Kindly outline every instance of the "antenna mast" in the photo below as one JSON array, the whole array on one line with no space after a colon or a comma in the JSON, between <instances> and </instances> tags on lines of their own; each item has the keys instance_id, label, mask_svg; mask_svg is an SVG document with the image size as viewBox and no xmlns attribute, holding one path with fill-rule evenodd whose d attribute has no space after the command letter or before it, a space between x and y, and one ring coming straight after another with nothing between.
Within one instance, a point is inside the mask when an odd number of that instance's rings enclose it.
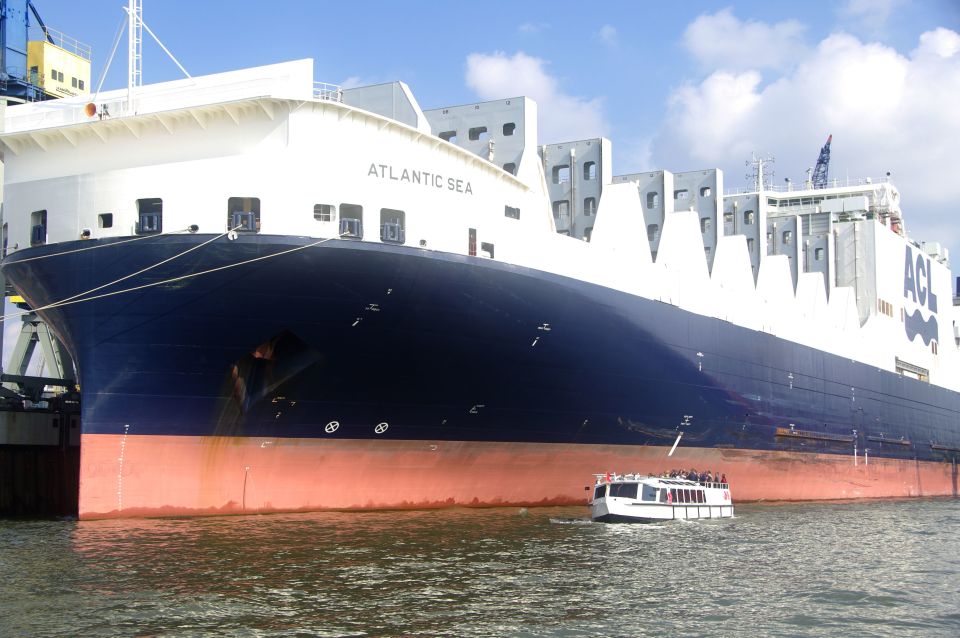
<instances>
[{"instance_id":1,"label":"antenna mast","mask_svg":"<svg viewBox=\"0 0 960 638\"><path fill-rule=\"evenodd\" d=\"M142 0L129 0L128 17L128 112L132 114L134 110L134 90L142 85L142 32L143 22L142 15L143 11Z\"/></svg>"},{"instance_id":2,"label":"antenna mast","mask_svg":"<svg viewBox=\"0 0 960 638\"><path fill-rule=\"evenodd\" d=\"M763 191L766 185L771 185L773 181L774 173L772 166L776 159L772 156L762 157L757 157L754 152L751 160L745 161L746 167L752 167L752 171L745 176L746 179L752 180L754 188L757 192Z\"/></svg>"}]
</instances>

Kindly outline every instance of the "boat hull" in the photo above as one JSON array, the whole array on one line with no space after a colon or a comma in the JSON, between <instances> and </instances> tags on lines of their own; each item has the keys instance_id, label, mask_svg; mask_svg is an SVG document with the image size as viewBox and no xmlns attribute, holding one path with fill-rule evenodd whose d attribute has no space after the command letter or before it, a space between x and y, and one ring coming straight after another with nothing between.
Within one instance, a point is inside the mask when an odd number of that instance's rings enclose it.
<instances>
[{"instance_id":1,"label":"boat hull","mask_svg":"<svg viewBox=\"0 0 960 638\"><path fill-rule=\"evenodd\" d=\"M727 474L739 499L835 499L957 494L956 461L960 447L959 394L736 325L606 287L487 259L374 243L281 236L242 235L235 240L194 235L170 235L127 244L79 242L20 251L4 260L3 272L35 309L104 285L87 301L38 310L77 361L82 390L81 517L333 509L586 503L585 480L600 470L654 472L684 467Z\"/></svg>"}]
</instances>

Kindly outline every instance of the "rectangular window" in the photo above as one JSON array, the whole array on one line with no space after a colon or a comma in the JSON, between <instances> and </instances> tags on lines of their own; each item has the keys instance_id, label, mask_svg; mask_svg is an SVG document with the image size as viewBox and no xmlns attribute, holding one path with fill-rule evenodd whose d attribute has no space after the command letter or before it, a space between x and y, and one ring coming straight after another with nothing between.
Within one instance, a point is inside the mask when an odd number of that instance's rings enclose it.
<instances>
[{"instance_id":1,"label":"rectangular window","mask_svg":"<svg viewBox=\"0 0 960 638\"><path fill-rule=\"evenodd\" d=\"M326 222L335 221L336 215L336 206L327 204L316 204L314 207L314 219L317 221Z\"/></svg>"},{"instance_id":2,"label":"rectangular window","mask_svg":"<svg viewBox=\"0 0 960 638\"><path fill-rule=\"evenodd\" d=\"M744 225L750 225L754 224L755 215L753 210L746 210L743 214Z\"/></svg>"},{"instance_id":3,"label":"rectangular window","mask_svg":"<svg viewBox=\"0 0 960 638\"><path fill-rule=\"evenodd\" d=\"M340 203L339 211L340 215L339 228L339 233L341 237L363 239L363 209L360 205Z\"/></svg>"},{"instance_id":4,"label":"rectangular window","mask_svg":"<svg viewBox=\"0 0 960 638\"><path fill-rule=\"evenodd\" d=\"M102 229L107 228L111 228L113 225L113 213L103 213L98 215L98 226Z\"/></svg>"},{"instance_id":5,"label":"rectangular window","mask_svg":"<svg viewBox=\"0 0 960 638\"><path fill-rule=\"evenodd\" d=\"M512 162L508 163L505 163L502 168L507 172L513 175L516 175L516 164Z\"/></svg>"},{"instance_id":6,"label":"rectangular window","mask_svg":"<svg viewBox=\"0 0 960 638\"><path fill-rule=\"evenodd\" d=\"M824 256L824 249L822 248L816 248L815 251L815 261L819 261L823 260Z\"/></svg>"},{"instance_id":7,"label":"rectangular window","mask_svg":"<svg viewBox=\"0 0 960 638\"><path fill-rule=\"evenodd\" d=\"M558 220L569 217L569 200L558 200L553 202L553 211L555 219Z\"/></svg>"},{"instance_id":8,"label":"rectangular window","mask_svg":"<svg viewBox=\"0 0 960 638\"><path fill-rule=\"evenodd\" d=\"M260 202L259 198L249 197L232 197L228 199L228 230L231 230L242 233L257 233L260 229Z\"/></svg>"},{"instance_id":9,"label":"rectangular window","mask_svg":"<svg viewBox=\"0 0 960 638\"><path fill-rule=\"evenodd\" d=\"M144 198L136 200L138 218L136 229L136 234L150 234L162 232L162 198Z\"/></svg>"},{"instance_id":10,"label":"rectangular window","mask_svg":"<svg viewBox=\"0 0 960 638\"><path fill-rule=\"evenodd\" d=\"M570 169L569 165L559 165L554 167L552 173L553 179L553 183L556 184L566 183L570 181Z\"/></svg>"},{"instance_id":11,"label":"rectangular window","mask_svg":"<svg viewBox=\"0 0 960 638\"><path fill-rule=\"evenodd\" d=\"M653 242L658 238L659 228L659 224L651 224L647 226L648 241Z\"/></svg>"},{"instance_id":12,"label":"rectangular window","mask_svg":"<svg viewBox=\"0 0 960 638\"><path fill-rule=\"evenodd\" d=\"M584 162L583 169L583 176L584 180L595 180L597 177L597 173L596 162L592 161Z\"/></svg>"},{"instance_id":13,"label":"rectangular window","mask_svg":"<svg viewBox=\"0 0 960 638\"><path fill-rule=\"evenodd\" d=\"M469 139L472 141L481 141L485 140L489 138L487 127L483 126L479 127L469 128Z\"/></svg>"},{"instance_id":14,"label":"rectangular window","mask_svg":"<svg viewBox=\"0 0 960 638\"><path fill-rule=\"evenodd\" d=\"M482 242L481 245L481 255L492 259L494 258L494 243Z\"/></svg>"},{"instance_id":15,"label":"rectangular window","mask_svg":"<svg viewBox=\"0 0 960 638\"><path fill-rule=\"evenodd\" d=\"M594 500L606 497L606 487L605 483L604 485L600 485L596 486L594 493Z\"/></svg>"},{"instance_id":16,"label":"rectangular window","mask_svg":"<svg viewBox=\"0 0 960 638\"><path fill-rule=\"evenodd\" d=\"M47 230L47 210L39 210L31 213L31 246L41 245L46 242Z\"/></svg>"},{"instance_id":17,"label":"rectangular window","mask_svg":"<svg viewBox=\"0 0 960 638\"><path fill-rule=\"evenodd\" d=\"M380 212L380 237L382 242L401 244L405 243L405 213L401 210L382 208Z\"/></svg>"},{"instance_id":18,"label":"rectangular window","mask_svg":"<svg viewBox=\"0 0 960 638\"><path fill-rule=\"evenodd\" d=\"M444 140L453 143L457 142L457 131L446 131L440 133L439 137Z\"/></svg>"},{"instance_id":19,"label":"rectangular window","mask_svg":"<svg viewBox=\"0 0 960 638\"><path fill-rule=\"evenodd\" d=\"M787 230L782 232L782 243L788 245L792 243L792 230Z\"/></svg>"},{"instance_id":20,"label":"rectangular window","mask_svg":"<svg viewBox=\"0 0 960 638\"><path fill-rule=\"evenodd\" d=\"M659 192L649 192L646 197L647 203L647 209L653 209L659 207Z\"/></svg>"},{"instance_id":21,"label":"rectangular window","mask_svg":"<svg viewBox=\"0 0 960 638\"><path fill-rule=\"evenodd\" d=\"M592 226L584 229L584 241L589 242L590 242L592 237L593 228Z\"/></svg>"},{"instance_id":22,"label":"rectangular window","mask_svg":"<svg viewBox=\"0 0 960 638\"><path fill-rule=\"evenodd\" d=\"M71 78L72 82L71 81L72 85L73 88L77 88L78 83L76 77L73 77Z\"/></svg>"},{"instance_id":23,"label":"rectangular window","mask_svg":"<svg viewBox=\"0 0 960 638\"><path fill-rule=\"evenodd\" d=\"M516 123L504 123L502 130L504 136L511 136L514 134L516 127Z\"/></svg>"},{"instance_id":24,"label":"rectangular window","mask_svg":"<svg viewBox=\"0 0 960 638\"><path fill-rule=\"evenodd\" d=\"M636 500L638 498L639 486L637 483L612 483L610 486L610 497L616 497L627 498Z\"/></svg>"},{"instance_id":25,"label":"rectangular window","mask_svg":"<svg viewBox=\"0 0 960 638\"><path fill-rule=\"evenodd\" d=\"M708 198L712 195L712 191L711 187L702 187L700 190L700 197L704 198Z\"/></svg>"},{"instance_id":26,"label":"rectangular window","mask_svg":"<svg viewBox=\"0 0 960 638\"><path fill-rule=\"evenodd\" d=\"M705 217L700 219L701 231L702 233L706 233L711 230L712 224L712 219L708 217Z\"/></svg>"},{"instance_id":27,"label":"rectangular window","mask_svg":"<svg viewBox=\"0 0 960 638\"><path fill-rule=\"evenodd\" d=\"M733 212L725 212L724 215L724 223L727 224L732 224L734 221L734 216Z\"/></svg>"},{"instance_id":28,"label":"rectangular window","mask_svg":"<svg viewBox=\"0 0 960 638\"><path fill-rule=\"evenodd\" d=\"M505 217L513 219L520 219L520 209L516 207L505 206Z\"/></svg>"},{"instance_id":29,"label":"rectangular window","mask_svg":"<svg viewBox=\"0 0 960 638\"><path fill-rule=\"evenodd\" d=\"M62 83L64 81L64 77L63 72L59 71L57 73L58 78L57 76L58 81Z\"/></svg>"},{"instance_id":30,"label":"rectangular window","mask_svg":"<svg viewBox=\"0 0 960 638\"><path fill-rule=\"evenodd\" d=\"M477 242L476 229L470 227L468 234L468 256L477 256Z\"/></svg>"},{"instance_id":31,"label":"rectangular window","mask_svg":"<svg viewBox=\"0 0 960 638\"><path fill-rule=\"evenodd\" d=\"M675 200L687 200L689 197L689 191L686 189L674 190L674 196Z\"/></svg>"},{"instance_id":32,"label":"rectangular window","mask_svg":"<svg viewBox=\"0 0 960 638\"><path fill-rule=\"evenodd\" d=\"M84 90L85 88L83 79L80 79L78 82L78 87L80 90Z\"/></svg>"},{"instance_id":33,"label":"rectangular window","mask_svg":"<svg viewBox=\"0 0 960 638\"><path fill-rule=\"evenodd\" d=\"M584 198L583 207L583 211L585 215L590 216L594 215L596 212L596 198L592 197Z\"/></svg>"},{"instance_id":34,"label":"rectangular window","mask_svg":"<svg viewBox=\"0 0 960 638\"><path fill-rule=\"evenodd\" d=\"M55 81L57 80L57 72L55 69L51 69L51 79Z\"/></svg>"}]
</instances>

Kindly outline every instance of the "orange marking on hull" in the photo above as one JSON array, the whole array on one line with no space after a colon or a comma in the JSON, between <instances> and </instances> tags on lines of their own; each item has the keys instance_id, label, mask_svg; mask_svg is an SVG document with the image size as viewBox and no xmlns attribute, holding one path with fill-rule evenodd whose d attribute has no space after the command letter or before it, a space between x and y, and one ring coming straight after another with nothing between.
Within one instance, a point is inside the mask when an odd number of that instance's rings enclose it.
<instances>
[{"instance_id":1,"label":"orange marking on hull","mask_svg":"<svg viewBox=\"0 0 960 638\"><path fill-rule=\"evenodd\" d=\"M736 502L764 500L811 500L956 495L957 486L952 464L871 458L868 464L854 465L852 456L703 448L679 448L673 457L666 457L668 447L520 443L216 437L127 436L122 465L119 460L122 435L82 434L79 511L82 518L231 514L264 512L371 509L420 509L459 506L537 506L586 504L594 474L608 471L654 473L685 467L727 475Z\"/></svg>"}]
</instances>

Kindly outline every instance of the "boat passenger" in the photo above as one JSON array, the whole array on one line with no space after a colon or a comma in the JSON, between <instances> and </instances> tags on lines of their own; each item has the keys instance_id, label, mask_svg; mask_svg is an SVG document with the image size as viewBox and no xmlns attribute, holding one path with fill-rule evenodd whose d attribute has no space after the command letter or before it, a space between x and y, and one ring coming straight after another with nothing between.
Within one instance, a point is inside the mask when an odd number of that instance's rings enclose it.
<instances>
[{"instance_id":1,"label":"boat passenger","mask_svg":"<svg viewBox=\"0 0 960 638\"><path fill-rule=\"evenodd\" d=\"M722 484L726 484L727 483L727 479L724 472L724 474L721 477L720 481Z\"/></svg>"}]
</instances>

